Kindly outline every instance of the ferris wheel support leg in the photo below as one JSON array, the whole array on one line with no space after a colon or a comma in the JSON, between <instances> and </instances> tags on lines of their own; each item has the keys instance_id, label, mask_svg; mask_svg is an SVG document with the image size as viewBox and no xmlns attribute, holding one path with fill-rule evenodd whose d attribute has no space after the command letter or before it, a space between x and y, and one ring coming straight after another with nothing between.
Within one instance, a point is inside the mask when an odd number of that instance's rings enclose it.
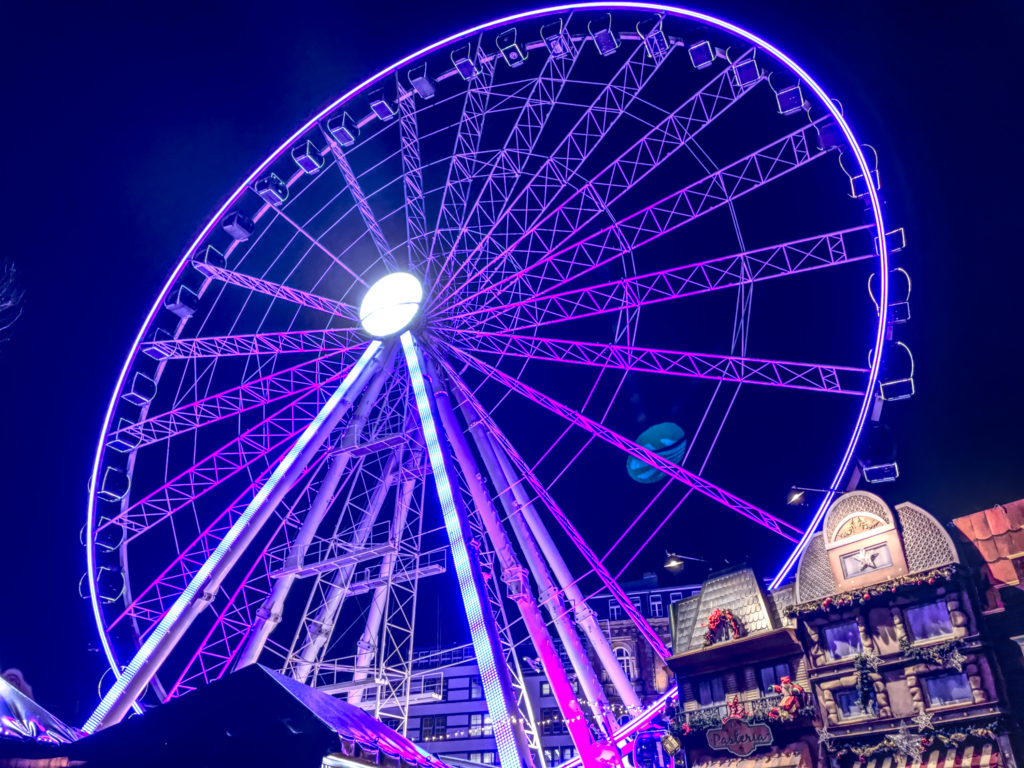
<instances>
[{"instance_id":1,"label":"ferris wheel support leg","mask_svg":"<svg viewBox=\"0 0 1024 768\"><path fill-rule=\"evenodd\" d=\"M352 419L342 440L342 449L333 459L331 465L326 473L288 553L287 560L290 564L302 564L308 548L328 510L351 457L351 448L355 445L382 388L393 367L393 352L388 356L362 394ZM235 669L239 669L257 661L270 635L279 622L285 601L296 579L295 574L287 574L276 579L270 593L259 610L248 639L235 664Z\"/></svg>"},{"instance_id":2,"label":"ferris wheel support leg","mask_svg":"<svg viewBox=\"0 0 1024 768\"><path fill-rule=\"evenodd\" d=\"M470 426L470 431L489 475L494 481L496 494L504 506L509 523L523 552L530 570L537 582L541 602L545 605L593 712L606 735L611 736L617 726L604 690L570 619L564 602L534 537L523 519L521 503L513 496L511 479L506 475L480 421L472 418L472 412L464 401L460 399L460 409Z\"/></svg>"},{"instance_id":3,"label":"ferris wheel support leg","mask_svg":"<svg viewBox=\"0 0 1024 768\"><path fill-rule=\"evenodd\" d=\"M518 606L531 640L543 666L564 722L585 766L596 766L598 756L582 708L574 692L530 587L528 571L521 566L484 483L465 436L453 410L447 390L439 387L434 392L436 405L442 427L452 447L455 459L461 466L472 497L502 569L502 580L506 583L510 595Z\"/></svg>"},{"instance_id":4,"label":"ferris wheel support leg","mask_svg":"<svg viewBox=\"0 0 1024 768\"><path fill-rule=\"evenodd\" d=\"M167 611L84 725L83 730L90 733L120 721L165 660L190 625L213 598L220 584L310 462L379 367L382 348L381 342L373 341L314 419L279 463L267 481L257 492L245 511L232 526L207 560Z\"/></svg>"},{"instance_id":5,"label":"ferris wheel support leg","mask_svg":"<svg viewBox=\"0 0 1024 768\"><path fill-rule=\"evenodd\" d=\"M357 649L353 682L365 681L369 676L369 668L374 659L375 653L386 606L391 579L399 554L387 554L383 559L380 578L384 583L375 588L372 599L365 627L357 644ZM403 482L398 495L391 536L396 543L400 543L407 520L409 508L417 480L411 479ZM353 704L361 702L363 689L356 686L349 694L348 701ZM417 458L412 464L418 463Z\"/></svg>"},{"instance_id":6,"label":"ferris wheel support leg","mask_svg":"<svg viewBox=\"0 0 1024 768\"><path fill-rule=\"evenodd\" d=\"M493 436L488 433L487 438L509 482L524 519L548 562L573 611L577 622L590 642L621 700L631 712L639 712L643 707L630 680L620 666L608 639L598 624L582 593L524 488L523 483L511 462ZM529 478L535 483L537 478Z\"/></svg>"},{"instance_id":7,"label":"ferris wheel support leg","mask_svg":"<svg viewBox=\"0 0 1024 768\"><path fill-rule=\"evenodd\" d=\"M504 768L532 768L533 760L522 724L515 716L517 706L508 669L505 664L493 614L486 590L477 549L470 530L469 518L461 496L454 484L456 476L452 459L442 439L433 388L424 375L422 359L417 343L407 330L401 337L417 406L418 413L445 525L486 700L491 717L500 763Z\"/></svg>"}]
</instances>

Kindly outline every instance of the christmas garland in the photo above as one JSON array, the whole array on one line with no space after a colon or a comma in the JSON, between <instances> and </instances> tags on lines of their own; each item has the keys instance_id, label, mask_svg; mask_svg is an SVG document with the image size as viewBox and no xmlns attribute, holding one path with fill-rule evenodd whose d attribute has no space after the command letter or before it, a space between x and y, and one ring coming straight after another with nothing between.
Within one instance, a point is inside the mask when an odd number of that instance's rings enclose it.
<instances>
[{"instance_id":1,"label":"christmas garland","mask_svg":"<svg viewBox=\"0 0 1024 768\"><path fill-rule=\"evenodd\" d=\"M961 746L969 740L984 743L994 743L996 739L996 729L1000 726L997 720L976 726L964 727L930 728L912 738L920 745L922 751L938 747L955 748ZM907 750L904 734L888 734L879 743L860 742L846 743L840 746L834 746L828 741L824 742L827 750L836 756L854 755L862 763L875 756L891 754L905 754Z\"/></svg>"},{"instance_id":2,"label":"christmas garland","mask_svg":"<svg viewBox=\"0 0 1024 768\"><path fill-rule=\"evenodd\" d=\"M924 572L898 577L889 581L867 587L863 589L844 592L826 597L819 601L811 601L790 607L786 614L790 617L801 617L868 603L879 597L890 597L894 594L905 592L922 585L933 585L940 582L947 582L955 578L958 572L958 565L952 564Z\"/></svg>"},{"instance_id":3,"label":"christmas garland","mask_svg":"<svg viewBox=\"0 0 1024 768\"><path fill-rule=\"evenodd\" d=\"M728 627L733 636L725 639L735 639L742 636L742 628L730 609L715 608L706 621L702 622L701 626L706 628L704 639L704 646L711 645L718 637L720 630L724 627Z\"/></svg>"},{"instance_id":4,"label":"christmas garland","mask_svg":"<svg viewBox=\"0 0 1024 768\"><path fill-rule=\"evenodd\" d=\"M868 653L860 653L854 657L854 666L857 677L856 686L859 696L860 703L865 712L873 711L874 699L874 686L871 677L871 672L877 671L880 661L878 656Z\"/></svg>"},{"instance_id":5,"label":"christmas garland","mask_svg":"<svg viewBox=\"0 0 1024 768\"><path fill-rule=\"evenodd\" d=\"M899 644L901 651L910 659L944 667L950 667L959 672L963 672L963 663L966 659L960 652L963 647L963 642L958 639L950 640L935 644L924 646L915 646L907 636L900 637Z\"/></svg>"}]
</instances>

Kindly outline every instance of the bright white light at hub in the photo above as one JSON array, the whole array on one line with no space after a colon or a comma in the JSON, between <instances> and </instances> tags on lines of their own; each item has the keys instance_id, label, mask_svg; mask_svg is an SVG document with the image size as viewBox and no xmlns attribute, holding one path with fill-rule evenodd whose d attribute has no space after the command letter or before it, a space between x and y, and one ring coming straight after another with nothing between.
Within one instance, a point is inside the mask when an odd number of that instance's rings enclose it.
<instances>
[{"instance_id":1,"label":"bright white light at hub","mask_svg":"<svg viewBox=\"0 0 1024 768\"><path fill-rule=\"evenodd\" d=\"M372 285L362 300L359 312L359 321L366 332L375 337L389 336L406 329L418 312L423 296L422 285L416 277L409 273L397 272L385 276Z\"/></svg>"}]
</instances>

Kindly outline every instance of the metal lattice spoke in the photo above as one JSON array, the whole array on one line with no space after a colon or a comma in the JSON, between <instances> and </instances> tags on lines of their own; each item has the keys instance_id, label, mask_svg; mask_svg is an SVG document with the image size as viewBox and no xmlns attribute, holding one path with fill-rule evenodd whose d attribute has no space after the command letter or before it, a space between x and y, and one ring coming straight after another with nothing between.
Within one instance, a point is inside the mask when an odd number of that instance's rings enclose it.
<instances>
[{"instance_id":1,"label":"metal lattice spoke","mask_svg":"<svg viewBox=\"0 0 1024 768\"><path fill-rule=\"evenodd\" d=\"M164 360L229 357L236 356L273 355L285 353L320 353L335 350L346 353L362 347L361 341L365 336L361 329L346 328L318 331L294 331L158 340L143 343L140 350L156 360Z\"/></svg>"},{"instance_id":2,"label":"metal lattice spoke","mask_svg":"<svg viewBox=\"0 0 1024 768\"><path fill-rule=\"evenodd\" d=\"M504 330L509 323L518 331L554 323L647 306L661 302L873 258L872 225L865 225L691 264L628 277L592 286L543 295L451 316L447 322L458 324L472 318L486 328Z\"/></svg>"},{"instance_id":3,"label":"metal lattice spoke","mask_svg":"<svg viewBox=\"0 0 1024 768\"><path fill-rule=\"evenodd\" d=\"M261 293L276 299L282 299L300 306L352 320L356 315L355 308L343 302L329 299L307 292L270 281L244 274L224 267L203 263L200 268L203 273L210 278L219 280L257 293Z\"/></svg>"},{"instance_id":4,"label":"metal lattice spoke","mask_svg":"<svg viewBox=\"0 0 1024 768\"><path fill-rule=\"evenodd\" d=\"M488 282L482 291L473 291L480 276L488 269L492 268L508 253L513 251L532 269L549 260L547 255L570 238L694 138L756 86L760 78L740 85L735 76L734 67L753 55L752 49L738 59L735 64L718 75L601 171L595 174L576 192L538 220L530 224L520 237L466 282L471 293L451 302L452 307L460 306L481 293L489 294L516 277L517 273Z\"/></svg>"},{"instance_id":5,"label":"metal lattice spoke","mask_svg":"<svg viewBox=\"0 0 1024 768\"><path fill-rule=\"evenodd\" d=\"M803 531L788 523L743 500L600 424L459 349L450 345L445 346L456 357L490 378L601 439L659 470L717 502L789 540L794 541Z\"/></svg>"},{"instance_id":6,"label":"metal lattice spoke","mask_svg":"<svg viewBox=\"0 0 1024 768\"><path fill-rule=\"evenodd\" d=\"M778 387L861 395L867 379L867 369L687 352L516 335L463 330L456 332L457 342L471 351L621 370L774 386Z\"/></svg>"}]
</instances>

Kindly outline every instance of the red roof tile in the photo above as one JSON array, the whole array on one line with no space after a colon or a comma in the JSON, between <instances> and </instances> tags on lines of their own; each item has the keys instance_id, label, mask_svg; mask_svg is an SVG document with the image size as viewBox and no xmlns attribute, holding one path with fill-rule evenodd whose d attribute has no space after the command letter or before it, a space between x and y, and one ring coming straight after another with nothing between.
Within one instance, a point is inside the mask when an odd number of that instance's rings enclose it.
<instances>
[{"instance_id":1,"label":"red roof tile","mask_svg":"<svg viewBox=\"0 0 1024 768\"><path fill-rule=\"evenodd\" d=\"M985 562L990 581L995 585L1019 583L1020 565L1024 556L1024 499L953 519L953 523L967 541L975 547Z\"/></svg>"},{"instance_id":2,"label":"red roof tile","mask_svg":"<svg viewBox=\"0 0 1024 768\"><path fill-rule=\"evenodd\" d=\"M1005 508L1001 506L997 506L984 511L985 517L990 530L993 536L1000 536L1008 532L1010 527Z\"/></svg>"}]
</instances>

